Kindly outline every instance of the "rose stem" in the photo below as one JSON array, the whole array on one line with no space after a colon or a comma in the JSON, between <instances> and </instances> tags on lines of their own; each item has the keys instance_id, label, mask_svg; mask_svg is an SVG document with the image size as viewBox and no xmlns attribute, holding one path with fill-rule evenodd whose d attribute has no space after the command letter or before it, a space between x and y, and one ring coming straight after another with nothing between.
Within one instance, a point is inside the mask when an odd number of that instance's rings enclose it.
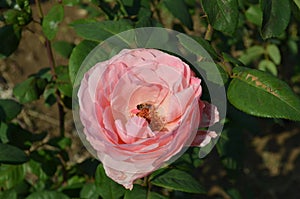
<instances>
[{"instance_id":1,"label":"rose stem","mask_svg":"<svg viewBox=\"0 0 300 199\"><path fill-rule=\"evenodd\" d=\"M65 113L63 107L61 97L61 95L58 89L57 88L55 94L58 108L59 116L59 124L60 134L63 138L64 136L64 117ZM47 54L51 70L52 78L55 81L57 77L55 70L55 60L53 54L53 52L51 46L51 42L47 37L43 37L45 38L45 44L44 42L47 52ZM40 24L41 24L44 17L44 15L41 6L40 0L35 0L36 5L37 5L39 17L40 19Z\"/></svg>"},{"instance_id":2,"label":"rose stem","mask_svg":"<svg viewBox=\"0 0 300 199\"><path fill-rule=\"evenodd\" d=\"M147 189L147 194L146 199L150 199L151 188L151 184L149 180L150 180L149 176L145 176L144 179L144 184L146 185Z\"/></svg>"}]
</instances>

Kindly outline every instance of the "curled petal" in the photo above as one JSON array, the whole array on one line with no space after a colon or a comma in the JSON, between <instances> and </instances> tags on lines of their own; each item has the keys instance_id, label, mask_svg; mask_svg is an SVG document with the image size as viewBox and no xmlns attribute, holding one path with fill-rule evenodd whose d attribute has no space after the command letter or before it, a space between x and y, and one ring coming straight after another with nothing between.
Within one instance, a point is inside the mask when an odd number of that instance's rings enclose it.
<instances>
[{"instance_id":1,"label":"curled petal","mask_svg":"<svg viewBox=\"0 0 300 199\"><path fill-rule=\"evenodd\" d=\"M131 143L137 140L142 138L146 138L154 136L154 134L149 127L145 119L140 117L134 116L128 120L125 126L125 127L121 124L120 120L115 121L116 126L118 131L118 134L125 143Z\"/></svg>"},{"instance_id":2,"label":"curled petal","mask_svg":"<svg viewBox=\"0 0 300 199\"><path fill-rule=\"evenodd\" d=\"M199 103L199 107L201 111L202 109L202 116L201 120L200 127L206 127L211 126L218 122L219 122L220 117L219 116L219 111L218 111L216 106L205 101L200 101Z\"/></svg>"},{"instance_id":3,"label":"curled petal","mask_svg":"<svg viewBox=\"0 0 300 199\"><path fill-rule=\"evenodd\" d=\"M212 138L216 138L218 136L216 132L214 131L198 131L197 134L194 139L191 145L192 146L203 147L210 143L210 142Z\"/></svg>"},{"instance_id":4,"label":"curled petal","mask_svg":"<svg viewBox=\"0 0 300 199\"><path fill-rule=\"evenodd\" d=\"M118 183L122 185L127 189L132 190L133 188L133 183L136 179L144 177L144 176L148 174L142 173L132 173L124 172L114 169L111 168L104 165L104 170L105 168L106 175Z\"/></svg>"}]
</instances>

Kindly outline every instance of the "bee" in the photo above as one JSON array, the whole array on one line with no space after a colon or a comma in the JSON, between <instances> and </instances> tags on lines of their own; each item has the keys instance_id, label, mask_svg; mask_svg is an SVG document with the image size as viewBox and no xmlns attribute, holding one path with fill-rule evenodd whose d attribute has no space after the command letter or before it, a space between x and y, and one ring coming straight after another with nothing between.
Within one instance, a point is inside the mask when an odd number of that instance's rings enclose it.
<instances>
[{"instance_id":1,"label":"bee","mask_svg":"<svg viewBox=\"0 0 300 199\"><path fill-rule=\"evenodd\" d=\"M147 103L141 103L143 104L138 104L137 107L138 110L146 109L145 108L150 110L152 107L152 105Z\"/></svg>"},{"instance_id":2,"label":"bee","mask_svg":"<svg viewBox=\"0 0 300 199\"><path fill-rule=\"evenodd\" d=\"M144 103L142 104L137 105L137 109L140 110L136 115L139 117L141 117L145 118L148 123L152 122L151 121L151 113L152 109L153 109L151 104Z\"/></svg>"},{"instance_id":3,"label":"bee","mask_svg":"<svg viewBox=\"0 0 300 199\"><path fill-rule=\"evenodd\" d=\"M166 130L168 129L164 128L165 122L165 120L159 116L158 112L157 112L155 107L152 105L147 103L137 104L135 111L134 109L134 113L136 116L144 118L148 123L150 128L154 131L168 131Z\"/></svg>"}]
</instances>

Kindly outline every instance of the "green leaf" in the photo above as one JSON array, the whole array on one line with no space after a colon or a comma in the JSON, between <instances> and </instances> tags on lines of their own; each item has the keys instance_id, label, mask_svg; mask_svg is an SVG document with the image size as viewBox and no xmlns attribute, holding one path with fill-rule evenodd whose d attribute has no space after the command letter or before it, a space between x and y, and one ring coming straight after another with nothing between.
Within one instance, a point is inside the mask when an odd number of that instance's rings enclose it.
<instances>
[{"instance_id":1,"label":"green leaf","mask_svg":"<svg viewBox=\"0 0 300 199\"><path fill-rule=\"evenodd\" d=\"M6 24L18 24L18 17L21 15L22 11L20 10L14 9L10 9L6 11L3 14L4 19L5 19Z\"/></svg>"},{"instance_id":2,"label":"green leaf","mask_svg":"<svg viewBox=\"0 0 300 199\"><path fill-rule=\"evenodd\" d=\"M34 192L27 197L25 198L28 199L69 199L69 197L64 194L60 192L54 191L37 191L39 192Z\"/></svg>"},{"instance_id":3,"label":"green leaf","mask_svg":"<svg viewBox=\"0 0 300 199\"><path fill-rule=\"evenodd\" d=\"M163 29L156 29L152 30L147 28L148 29L143 29L137 29L135 33L138 46L144 48L154 48L158 46L167 45L167 43L169 40L169 34L167 30Z\"/></svg>"},{"instance_id":4,"label":"green leaf","mask_svg":"<svg viewBox=\"0 0 300 199\"><path fill-rule=\"evenodd\" d=\"M171 0L165 0L163 1L167 9L187 27L191 30L192 28L193 30L193 22L190 14L189 13L187 5L186 5L184 0L175 0L177 1Z\"/></svg>"},{"instance_id":5,"label":"green leaf","mask_svg":"<svg viewBox=\"0 0 300 199\"><path fill-rule=\"evenodd\" d=\"M292 55L297 55L298 51L299 51L298 49L298 45L297 41L294 40L294 39L290 39L287 41L287 45L289 49L289 51L291 54Z\"/></svg>"},{"instance_id":6,"label":"green leaf","mask_svg":"<svg viewBox=\"0 0 300 199\"><path fill-rule=\"evenodd\" d=\"M222 133L216 145L217 150L223 165L224 165L226 169L234 170L241 169L242 167L243 150L244 148L243 141L242 137L240 133L241 128L237 126L239 125L234 124L234 128L230 128L228 127L222 131ZM232 120L231 123L233 124Z\"/></svg>"},{"instance_id":7,"label":"green leaf","mask_svg":"<svg viewBox=\"0 0 300 199\"><path fill-rule=\"evenodd\" d=\"M166 199L168 198L156 192L147 192L146 188L141 186L141 185L136 184L135 186L134 184L133 190L126 190L125 194L124 199L156 199Z\"/></svg>"},{"instance_id":8,"label":"green leaf","mask_svg":"<svg viewBox=\"0 0 300 199\"><path fill-rule=\"evenodd\" d=\"M61 165L61 161L58 157L59 150L50 150L40 149L32 152L31 151L30 158L32 159L40 163L41 163L41 167L43 171L46 175L50 177L54 175L57 170L59 165Z\"/></svg>"},{"instance_id":9,"label":"green leaf","mask_svg":"<svg viewBox=\"0 0 300 199\"><path fill-rule=\"evenodd\" d=\"M214 63L215 62L211 62L199 61L201 62L197 62L197 67L198 65L200 69L203 70L206 75L207 80L208 80L219 85L224 85L228 80L228 75L224 69L219 65Z\"/></svg>"},{"instance_id":10,"label":"green leaf","mask_svg":"<svg viewBox=\"0 0 300 199\"><path fill-rule=\"evenodd\" d=\"M117 15L116 12L116 10L111 8L111 4L110 6L109 2L103 1L98 1L98 5L108 18L109 19L111 20L114 19L115 15Z\"/></svg>"},{"instance_id":11,"label":"green leaf","mask_svg":"<svg viewBox=\"0 0 300 199\"><path fill-rule=\"evenodd\" d=\"M63 5L68 6L74 6L79 4L80 2L80 0L64 0L62 1Z\"/></svg>"},{"instance_id":12,"label":"green leaf","mask_svg":"<svg viewBox=\"0 0 300 199\"><path fill-rule=\"evenodd\" d=\"M99 165L99 161L93 158L89 158L84 161L76 165L76 167L78 170L79 171L83 174L92 178L95 174L98 166Z\"/></svg>"},{"instance_id":13,"label":"green leaf","mask_svg":"<svg viewBox=\"0 0 300 199\"><path fill-rule=\"evenodd\" d=\"M295 5L297 6L299 12L300 6L300 0L293 0Z\"/></svg>"},{"instance_id":14,"label":"green leaf","mask_svg":"<svg viewBox=\"0 0 300 199\"><path fill-rule=\"evenodd\" d=\"M32 76L40 78L47 80L49 83L52 79L51 69L49 68L43 68L41 69L36 73Z\"/></svg>"},{"instance_id":15,"label":"green leaf","mask_svg":"<svg viewBox=\"0 0 300 199\"><path fill-rule=\"evenodd\" d=\"M276 66L272 61L268 60L263 60L259 63L258 68L260 70L269 72L275 76L277 76L278 71L277 70Z\"/></svg>"},{"instance_id":16,"label":"green leaf","mask_svg":"<svg viewBox=\"0 0 300 199\"><path fill-rule=\"evenodd\" d=\"M97 168L95 176L96 189L99 195L104 199L114 199L119 198L124 195L125 191L125 189L119 184L118 184L108 177L106 175L102 164L99 164L99 166Z\"/></svg>"},{"instance_id":17,"label":"green leaf","mask_svg":"<svg viewBox=\"0 0 300 199\"><path fill-rule=\"evenodd\" d=\"M45 89L43 93L44 101L45 105L49 107L56 103L57 102L56 95L56 89L54 84L48 84Z\"/></svg>"},{"instance_id":18,"label":"green leaf","mask_svg":"<svg viewBox=\"0 0 300 199\"><path fill-rule=\"evenodd\" d=\"M0 188L2 188L6 190L11 188L20 183L24 179L25 175L25 169L24 165L4 165L4 164L0 166Z\"/></svg>"},{"instance_id":19,"label":"green leaf","mask_svg":"<svg viewBox=\"0 0 300 199\"><path fill-rule=\"evenodd\" d=\"M147 199L147 190L143 187L139 185L134 185L133 190L129 191L131 190L126 190L125 194L124 199Z\"/></svg>"},{"instance_id":20,"label":"green leaf","mask_svg":"<svg viewBox=\"0 0 300 199\"><path fill-rule=\"evenodd\" d=\"M276 65L279 65L281 61L281 56L279 48L275 45L273 44L271 44L267 46L267 50L268 54L273 61Z\"/></svg>"},{"instance_id":21,"label":"green leaf","mask_svg":"<svg viewBox=\"0 0 300 199\"><path fill-rule=\"evenodd\" d=\"M130 21L126 20L120 20L118 21L103 21L99 22L89 21L78 21L71 24L71 25L75 30L78 35L85 39L95 41L101 42L110 37L115 35L119 33L133 28L133 27ZM127 41L124 42L127 43Z\"/></svg>"},{"instance_id":22,"label":"green leaf","mask_svg":"<svg viewBox=\"0 0 300 199\"><path fill-rule=\"evenodd\" d=\"M126 6L130 7L134 5L134 0L122 0L124 6Z\"/></svg>"},{"instance_id":23,"label":"green leaf","mask_svg":"<svg viewBox=\"0 0 300 199\"><path fill-rule=\"evenodd\" d=\"M173 166L177 169L185 171L189 171L193 169L195 169L193 159L191 156L191 155L188 151L186 152L182 155L173 163L172 162L172 166ZM198 158L200 161L199 157Z\"/></svg>"},{"instance_id":24,"label":"green leaf","mask_svg":"<svg viewBox=\"0 0 300 199\"><path fill-rule=\"evenodd\" d=\"M57 75L57 78L55 83L57 87L61 93L62 94L69 97L72 97L72 86L69 75L69 70L67 66L59 66L55 68L55 71Z\"/></svg>"},{"instance_id":25,"label":"green leaf","mask_svg":"<svg viewBox=\"0 0 300 199\"><path fill-rule=\"evenodd\" d=\"M73 176L68 178L67 182L66 183L67 185L63 187L62 187L58 190L63 191L64 191L64 193L72 192L77 191L75 192L79 192L79 191L83 186L85 184L86 178L82 176L76 175Z\"/></svg>"},{"instance_id":26,"label":"green leaf","mask_svg":"<svg viewBox=\"0 0 300 199\"><path fill-rule=\"evenodd\" d=\"M22 106L20 104L13 100L7 99L0 99L0 121L6 121L6 122L11 120L15 118L21 111L22 110Z\"/></svg>"},{"instance_id":27,"label":"green leaf","mask_svg":"<svg viewBox=\"0 0 300 199\"><path fill-rule=\"evenodd\" d=\"M253 46L249 48L248 48L244 54L242 54L242 55L239 59L244 65L248 65L253 61L257 59L264 54L265 50L262 46Z\"/></svg>"},{"instance_id":28,"label":"green leaf","mask_svg":"<svg viewBox=\"0 0 300 199\"><path fill-rule=\"evenodd\" d=\"M207 15L209 22L212 26L213 28L222 32L229 35L232 35L235 31L237 27L238 23L238 1L236 0L202 0L202 6L204 10Z\"/></svg>"},{"instance_id":29,"label":"green leaf","mask_svg":"<svg viewBox=\"0 0 300 199\"><path fill-rule=\"evenodd\" d=\"M72 43L71 43L64 41L57 41L53 43L53 47L55 51L59 53L59 54L65 58L69 58L73 49L75 45Z\"/></svg>"},{"instance_id":30,"label":"green leaf","mask_svg":"<svg viewBox=\"0 0 300 199\"><path fill-rule=\"evenodd\" d=\"M43 19L42 28L44 33L46 37L50 40L54 39L57 32L59 23L63 20L64 15L64 11L63 6L59 4L60 5L54 5Z\"/></svg>"},{"instance_id":31,"label":"green leaf","mask_svg":"<svg viewBox=\"0 0 300 199\"><path fill-rule=\"evenodd\" d=\"M228 78L227 74L222 67L214 63L211 58L209 53L205 50L208 49L211 54L217 56L216 52L214 50L206 40L200 39L198 37L198 42L197 42L193 39L190 38L183 34L178 34L177 37L181 45L188 51L193 54L197 56L196 60L202 60L197 62L196 61L195 66L197 66L202 70L204 75L206 75L207 79L212 82L220 85L224 85ZM203 46L202 44L204 44L204 48Z\"/></svg>"},{"instance_id":32,"label":"green leaf","mask_svg":"<svg viewBox=\"0 0 300 199\"><path fill-rule=\"evenodd\" d=\"M232 189L227 190L228 195L232 198L230 199L242 199L243 198L238 190L239 189L230 188Z\"/></svg>"},{"instance_id":33,"label":"green leaf","mask_svg":"<svg viewBox=\"0 0 300 199\"><path fill-rule=\"evenodd\" d=\"M29 148L32 142L37 141L39 141L44 138L40 136L43 134L33 134L20 127L18 124L11 123L5 124L6 123L1 123L0 134L1 139L4 139L5 143L8 143L17 147L24 150L30 149Z\"/></svg>"},{"instance_id":34,"label":"green leaf","mask_svg":"<svg viewBox=\"0 0 300 199\"><path fill-rule=\"evenodd\" d=\"M263 39L265 39L273 37L277 37L281 35L287 27L289 23L290 19L291 12L290 1L288 0L262 0L260 1L263 14L263 18L261 30L261 34Z\"/></svg>"},{"instance_id":35,"label":"green leaf","mask_svg":"<svg viewBox=\"0 0 300 199\"><path fill-rule=\"evenodd\" d=\"M96 185L92 183L87 183L89 184L85 184L81 190L80 193L80 198L85 199L96 199L100 198L98 196L98 194L96 190Z\"/></svg>"},{"instance_id":36,"label":"green leaf","mask_svg":"<svg viewBox=\"0 0 300 199\"><path fill-rule=\"evenodd\" d=\"M241 67L235 67L233 70L233 79L230 84L227 93L229 102L237 108L251 115L263 117L274 118L281 118L300 121L300 101L299 97L294 94L290 87L284 82L269 74L258 70Z\"/></svg>"},{"instance_id":37,"label":"green leaf","mask_svg":"<svg viewBox=\"0 0 300 199\"><path fill-rule=\"evenodd\" d=\"M142 7L142 9L141 7L138 13L138 20L135 25L135 27L139 28L140 27L149 27L153 26L152 19L153 21L152 17L152 13L150 9Z\"/></svg>"},{"instance_id":38,"label":"green leaf","mask_svg":"<svg viewBox=\"0 0 300 199\"><path fill-rule=\"evenodd\" d=\"M297 5L298 9L300 9L300 0L293 0L296 5Z\"/></svg>"},{"instance_id":39,"label":"green leaf","mask_svg":"<svg viewBox=\"0 0 300 199\"><path fill-rule=\"evenodd\" d=\"M83 61L86 57L99 43L97 42L85 40L84 40L80 43L74 48L70 57L69 64L69 72L70 78L72 83L74 83L77 73Z\"/></svg>"},{"instance_id":40,"label":"green leaf","mask_svg":"<svg viewBox=\"0 0 300 199\"><path fill-rule=\"evenodd\" d=\"M13 93L20 102L23 103L31 102L32 101L38 99L43 92L47 83L48 82L44 79L38 78L39 77L34 77L32 76L23 82L15 86L13 90Z\"/></svg>"},{"instance_id":41,"label":"green leaf","mask_svg":"<svg viewBox=\"0 0 300 199\"><path fill-rule=\"evenodd\" d=\"M300 11L299 13L300 9L300 1L298 0L293 0L295 1L290 1L291 10L293 18L297 19L295 20L299 22L300 20Z\"/></svg>"},{"instance_id":42,"label":"green leaf","mask_svg":"<svg viewBox=\"0 0 300 199\"><path fill-rule=\"evenodd\" d=\"M229 118L230 127L232 127L228 130L230 133L232 132L234 138L238 137L236 133L235 135L235 132L238 133L244 130L248 131L254 134L258 134L261 130L260 126L259 125L259 121L257 117L247 114L244 112L237 109L229 104L227 113ZM236 142L240 142L244 139L242 139ZM223 134L223 133L226 129L222 132L222 136ZM237 129L239 130L235 131L233 130ZM228 123L228 122L229 121L225 122Z\"/></svg>"},{"instance_id":43,"label":"green leaf","mask_svg":"<svg viewBox=\"0 0 300 199\"><path fill-rule=\"evenodd\" d=\"M11 190L7 190L0 192L0 199L17 199L17 192L13 189L9 189Z\"/></svg>"},{"instance_id":44,"label":"green leaf","mask_svg":"<svg viewBox=\"0 0 300 199\"><path fill-rule=\"evenodd\" d=\"M1 144L0 142L0 163L11 164L21 164L29 160L27 156L23 151L16 147L11 145L5 144Z\"/></svg>"},{"instance_id":45,"label":"green leaf","mask_svg":"<svg viewBox=\"0 0 300 199\"><path fill-rule=\"evenodd\" d=\"M13 189L17 192L18 196L27 196L30 192L30 188L31 188L29 184L26 181L24 176L23 182L22 180L20 183L13 187Z\"/></svg>"},{"instance_id":46,"label":"green leaf","mask_svg":"<svg viewBox=\"0 0 300 199\"><path fill-rule=\"evenodd\" d=\"M217 59L218 58L218 54L217 53L214 49L209 42L209 41L206 40L201 37L193 37L193 39L195 39L209 54L213 59ZM179 39L180 41L180 35L178 35Z\"/></svg>"},{"instance_id":47,"label":"green leaf","mask_svg":"<svg viewBox=\"0 0 300 199\"><path fill-rule=\"evenodd\" d=\"M151 181L152 184L161 187L169 189L172 189L185 192L192 193L196 193L200 194L205 192L204 188L200 185L198 181L195 180L192 176L185 172L180 170L174 169L162 173L161 174L154 177Z\"/></svg>"},{"instance_id":48,"label":"green leaf","mask_svg":"<svg viewBox=\"0 0 300 199\"><path fill-rule=\"evenodd\" d=\"M177 37L181 45L187 50L191 53L197 55L199 60L206 59L210 60L211 58L209 52L215 57L217 57L217 54L207 41L201 38L194 38L192 39L184 34L178 34Z\"/></svg>"},{"instance_id":49,"label":"green leaf","mask_svg":"<svg viewBox=\"0 0 300 199\"><path fill-rule=\"evenodd\" d=\"M248 21L249 21L258 26L261 26L262 24L262 12L261 8L259 4L255 5L252 5L246 10L245 15Z\"/></svg>"},{"instance_id":50,"label":"green leaf","mask_svg":"<svg viewBox=\"0 0 300 199\"><path fill-rule=\"evenodd\" d=\"M149 197L149 199L168 199L168 197L162 195L156 192L150 192Z\"/></svg>"},{"instance_id":51,"label":"green leaf","mask_svg":"<svg viewBox=\"0 0 300 199\"><path fill-rule=\"evenodd\" d=\"M28 7L28 10L24 10L18 9L15 7L14 9L10 9L3 13L3 16L5 19L6 24L12 24L19 26L23 26L28 24L32 19L32 15L30 7Z\"/></svg>"},{"instance_id":52,"label":"green leaf","mask_svg":"<svg viewBox=\"0 0 300 199\"><path fill-rule=\"evenodd\" d=\"M49 145L56 146L54 147L59 147L60 149L65 150L66 148L71 146L72 140L70 138L64 137L55 137L53 138L48 141Z\"/></svg>"},{"instance_id":53,"label":"green leaf","mask_svg":"<svg viewBox=\"0 0 300 199\"><path fill-rule=\"evenodd\" d=\"M26 172L37 177L37 179L35 178L32 179L32 178L27 179L27 182L37 190L41 190L45 189L46 184L46 180L52 177L51 175L49 178L43 170L41 166L42 165L41 163L36 161L32 159L31 159L25 164L26 170Z\"/></svg>"},{"instance_id":54,"label":"green leaf","mask_svg":"<svg viewBox=\"0 0 300 199\"><path fill-rule=\"evenodd\" d=\"M8 143L9 141L8 128L8 124L5 123L0 121L0 143Z\"/></svg>"},{"instance_id":55,"label":"green leaf","mask_svg":"<svg viewBox=\"0 0 300 199\"><path fill-rule=\"evenodd\" d=\"M8 25L6 26L0 27L0 59L3 58L7 57L13 53L17 48L19 44L19 42L21 38L21 32L19 28L14 28L14 26L12 25Z\"/></svg>"},{"instance_id":56,"label":"green leaf","mask_svg":"<svg viewBox=\"0 0 300 199\"><path fill-rule=\"evenodd\" d=\"M237 59L233 57L229 54L222 52L222 55L225 61L229 62L233 64L235 65L233 66L243 66L244 64L240 61Z\"/></svg>"}]
</instances>

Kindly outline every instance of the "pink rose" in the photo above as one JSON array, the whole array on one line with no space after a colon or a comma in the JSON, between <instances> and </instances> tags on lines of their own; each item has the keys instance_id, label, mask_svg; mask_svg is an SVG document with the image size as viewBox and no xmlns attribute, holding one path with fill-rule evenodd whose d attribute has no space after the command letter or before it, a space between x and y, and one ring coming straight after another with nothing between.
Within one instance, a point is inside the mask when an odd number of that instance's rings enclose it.
<instances>
[{"instance_id":1,"label":"pink rose","mask_svg":"<svg viewBox=\"0 0 300 199\"><path fill-rule=\"evenodd\" d=\"M132 189L134 180L145 176L157 169L180 153L186 147L191 145L202 147L209 143L211 139L218 135L214 132L198 131L199 126L205 127L213 124L219 120L219 116L215 106L200 100L202 89L200 84L201 80L190 70L189 66L180 59L158 50L152 49L125 49L107 61L98 63L84 74L78 93L80 118L84 128L86 139L97 153L98 157L102 163L108 176L128 189Z\"/></svg>"}]
</instances>

